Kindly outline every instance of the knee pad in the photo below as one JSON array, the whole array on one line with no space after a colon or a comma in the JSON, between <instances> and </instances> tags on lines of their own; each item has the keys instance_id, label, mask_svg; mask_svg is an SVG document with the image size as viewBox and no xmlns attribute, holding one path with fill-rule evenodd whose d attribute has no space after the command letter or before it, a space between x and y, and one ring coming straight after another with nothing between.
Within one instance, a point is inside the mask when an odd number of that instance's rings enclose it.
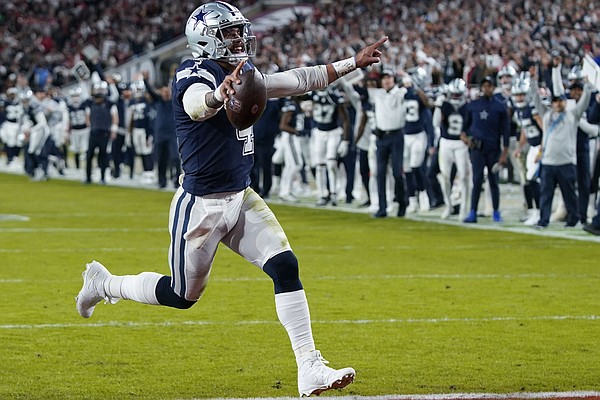
<instances>
[{"instance_id":1,"label":"knee pad","mask_svg":"<svg viewBox=\"0 0 600 400\"><path fill-rule=\"evenodd\" d=\"M267 261L263 267L263 271L269 275L274 283L275 294L295 291L303 289L299 276L298 261L292 251L286 251L276 255Z\"/></svg>"},{"instance_id":2,"label":"knee pad","mask_svg":"<svg viewBox=\"0 0 600 400\"><path fill-rule=\"evenodd\" d=\"M159 281L157 285L155 293L158 301L161 305L167 306L180 309L188 309L194 305L197 301L190 301L177 295L174 291L171 286L171 277L167 276L163 276Z\"/></svg>"}]
</instances>

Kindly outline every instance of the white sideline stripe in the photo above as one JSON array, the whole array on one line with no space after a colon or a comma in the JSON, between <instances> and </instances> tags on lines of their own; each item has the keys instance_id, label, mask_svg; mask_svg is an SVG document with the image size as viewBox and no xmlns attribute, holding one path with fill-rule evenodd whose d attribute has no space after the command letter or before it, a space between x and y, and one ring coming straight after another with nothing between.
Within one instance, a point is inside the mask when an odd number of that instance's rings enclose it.
<instances>
[{"instance_id":1,"label":"white sideline stripe","mask_svg":"<svg viewBox=\"0 0 600 400\"><path fill-rule=\"evenodd\" d=\"M54 233L73 232L80 233L103 232L151 232L166 231L168 230L164 227L160 228L6 228L0 229L0 233L34 233L32 232L41 233Z\"/></svg>"},{"instance_id":2,"label":"white sideline stripe","mask_svg":"<svg viewBox=\"0 0 600 400\"><path fill-rule=\"evenodd\" d=\"M596 315L591 315L587 316L549 316L515 317L451 318L450 317L434 318L381 319L377 320L313 320L312 324L323 324L327 325L340 324L354 325L377 324L417 324L421 323L426 324L451 323L496 322L525 321L556 321L571 320L600 321L600 316ZM276 320L223 321L175 321L153 322L114 321L93 323L76 323L36 324L8 324L0 325L0 329L37 329L60 328L99 327L156 327L220 325L225 326L264 325L277 325L281 323Z\"/></svg>"},{"instance_id":3,"label":"white sideline stripe","mask_svg":"<svg viewBox=\"0 0 600 400\"><path fill-rule=\"evenodd\" d=\"M461 393L443 394L395 395L373 396L336 396L335 399L344 400L434 400L457 399L529 399L580 398L584 399L587 398L600 396L600 392L592 391L569 391L567 392L527 392L505 393ZM211 400L297 400L297 397L266 397L264 398L217 398ZM194 398L193 400L201 400Z\"/></svg>"},{"instance_id":4,"label":"white sideline stripe","mask_svg":"<svg viewBox=\"0 0 600 400\"><path fill-rule=\"evenodd\" d=\"M86 253L86 254L102 252L141 252L139 251L148 252L166 252L165 247L154 248L144 247L139 247L137 248L66 248L60 248L36 249L35 248L35 252L46 253ZM23 253L31 254L34 250L29 248L30 249L0 249L0 253L14 253L18 254Z\"/></svg>"},{"instance_id":5,"label":"white sideline stripe","mask_svg":"<svg viewBox=\"0 0 600 400\"><path fill-rule=\"evenodd\" d=\"M0 284L3 283L19 283L23 282L23 279L0 279Z\"/></svg>"},{"instance_id":6,"label":"white sideline stripe","mask_svg":"<svg viewBox=\"0 0 600 400\"><path fill-rule=\"evenodd\" d=\"M25 221L25 222L30 220L30 218L26 216L11 214L0 214L0 221Z\"/></svg>"},{"instance_id":7,"label":"white sideline stripe","mask_svg":"<svg viewBox=\"0 0 600 400\"><path fill-rule=\"evenodd\" d=\"M408 280L427 279L460 279L473 280L514 279L551 279L555 278L566 279L589 279L600 278L600 275L586 274L400 274L396 275L386 274L381 275L360 275L338 276L306 276L302 279L314 281L335 280L339 281L346 280L385 280L404 279ZM233 278L212 278L211 281L222 282L255 281L260 281L271 280L267 277L237 277Z\"/></svg>"}]
</instances>

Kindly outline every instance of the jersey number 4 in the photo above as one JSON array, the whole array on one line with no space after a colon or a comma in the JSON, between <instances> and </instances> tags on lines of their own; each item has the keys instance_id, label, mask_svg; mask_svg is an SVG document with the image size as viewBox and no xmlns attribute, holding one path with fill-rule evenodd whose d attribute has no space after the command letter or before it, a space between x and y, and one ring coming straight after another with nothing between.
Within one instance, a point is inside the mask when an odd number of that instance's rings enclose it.
<instances>
[{"instance_id":1,"label":"jersey number 4","mask_svg":"<svg viewBox=\"0 0 600 400\"><path fill-rule=\"evenodd\" d=\"M252 126L242 131L236 130L237 139L244 142L243 145L243 156L249 155L254 153L254 136Z\"/></svg>"}]
</instances>

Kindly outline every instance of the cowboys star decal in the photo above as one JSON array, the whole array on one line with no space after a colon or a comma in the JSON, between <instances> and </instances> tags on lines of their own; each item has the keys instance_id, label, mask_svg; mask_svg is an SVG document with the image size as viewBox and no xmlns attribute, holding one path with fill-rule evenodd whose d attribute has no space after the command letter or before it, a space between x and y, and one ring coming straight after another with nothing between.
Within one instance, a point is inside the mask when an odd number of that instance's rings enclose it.
<instances>
[{"instance_id":1,"label":"cowboys star decal","mask_svg":"<svg viewBox=\"0 0 600 400\"><path fill-rule=\"evenodd\" d=\"M195 15L191 17L196 21L194 25L194 30L195 30L199 22L205 22L205 17L209 14L213 12L214 12L214 10L210 10L207 12L203 10L205 9L202 9Z\"/></svg>"},{"instance_id":2,"label":"cowboys star decal","mask_svg":"<svg viewBox=\"0 0 600 400\"><path fill-rule=\"evenodd\" d=\"M487 120L488 114L486 110L484 110L480 112L480 119L483 120Z\"/></svg>"}]
</instances>

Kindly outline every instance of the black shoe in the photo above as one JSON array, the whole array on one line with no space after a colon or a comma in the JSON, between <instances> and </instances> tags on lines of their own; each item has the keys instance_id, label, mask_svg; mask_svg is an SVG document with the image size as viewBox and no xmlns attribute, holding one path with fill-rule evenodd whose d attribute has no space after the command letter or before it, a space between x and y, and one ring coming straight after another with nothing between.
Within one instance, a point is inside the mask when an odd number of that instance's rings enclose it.
<instances>
[{"instance_id":1,"label":"black shoe","mask_svg":"<svg viewBox=\"0 0 600 400\"><path fill-rule=\"evenodd\" d=\"M387 217L387 212L383 211L378 211L377 213L373 214L373 217L376 218L383 218Z\"/></svg>"},{"instance_id":2,"label":"black shoe","mask_svg":"<svg viewBox=\"0 0 600 400\"><path fill-rule=\"evenodd\" d=\"M597 236L600 235L600 227L595 227L591 224L584 224L583 226L583 230Z\"/></svg>"},{"instance_id":3,"label":"black shoe","mask_svg":"<svg viewBox=\"0 0 600 400\"><path fill-rule=\"evenodd\" d=\"M437 202L430 205L430 210L434 210L446 205L443 202L439 203L441 202Z\"/></svg>"},{"instance_id":4,"label":"black shoe","mask_svg":"<svg viewBox=\"0 0 600 400\"><path fill-rule=\"evenodd\" d=\"M367 200L367 201L361 204L360 207L363 208L370 207L371 205L371 204L370 200Z\"/></svg>"}]
</instances>

